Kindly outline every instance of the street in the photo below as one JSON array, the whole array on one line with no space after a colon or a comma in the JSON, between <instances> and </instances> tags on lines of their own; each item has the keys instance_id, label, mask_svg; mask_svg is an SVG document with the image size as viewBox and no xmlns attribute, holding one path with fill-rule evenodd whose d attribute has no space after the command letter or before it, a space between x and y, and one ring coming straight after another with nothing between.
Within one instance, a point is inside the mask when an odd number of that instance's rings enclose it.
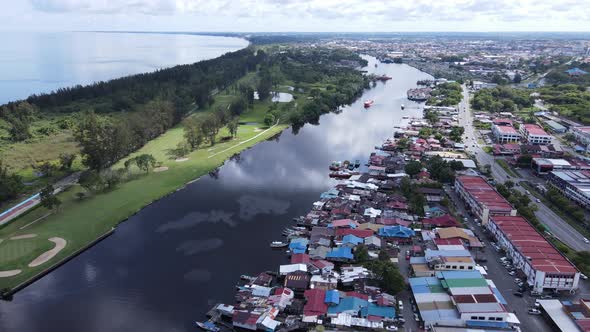
<instances>
[{"instance_id":1,"label":"street","mask_svg":"<svg viewBox=\"0 0 590 332\"><path fill-rule=\"evenodd\" d=\"M463 99L459 105L459 125L465 128L465 136L464 140L467 151L474 154L479 164L483 165L487 164L491 165L491 170L493 178L500 183L510 180L514 182L518 182L530 179L516 178L510 177L504 169L495 162L495 158L491 155L485 152L477 142L477 135L473 125L473 115L470 110L469 93L466 86L463 84ZM544 204L538 203L533 198L533 203L539 208L535 213L540 222L546 226L554 236L576 251L590 250L590 245L584 242L584 236L581 234ZM519 186L513 187L523 193L527 190ZM518 174L518 170L513 170Z\"/></svg>"}]
</instances>

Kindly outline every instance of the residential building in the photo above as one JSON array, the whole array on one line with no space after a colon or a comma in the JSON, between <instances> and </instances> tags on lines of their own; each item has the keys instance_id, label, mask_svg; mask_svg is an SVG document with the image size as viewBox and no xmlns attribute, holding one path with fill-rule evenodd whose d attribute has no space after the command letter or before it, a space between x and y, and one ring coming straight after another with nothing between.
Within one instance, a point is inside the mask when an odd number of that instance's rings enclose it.
<instances>
[{"instance_id":1,"label":"residential building","mask_svg":"<svg viewBox=\"0 0 590 332\"><path fill-rule=\"evenodd\" d=\"M558 190L567 198L575 202L585 208L590 208L590 171L553 171L548 174L547 180L549 185Z\"/></svg>"},{"instance_id":2,"label":"residential building","mask_svg":"<svg viewBox=\"0 0 590 332\"><path fill-rule=\"evenodd\" d=\"M577 127L572 127L571 126L570 131L574 136L576 140L576 141L585 146L589 146L590 144L590 126L575 126Z\"/></svg>"},{"instance_id":3,"label":"residential building","mask_svg":"<svg viewBox=\"0 0 590 332\"><path fill-rule=\"evenodd\" d=\"M488 221L489 217L495 215L512 216L516 216L516 211L505 198L500 195L496 190L481 177L477 176L457 176L455 182L455 191L465 202L470 211L485 225Z\"/></svg>"},{"instance_id":4,"label":"residential building","mask_svg":"<svg viewBox=\"0 0 590 332\"><path fill-rule=\"evenodd\" d=\"M545 290L566 291L575 291L578 287L580 274L571 262L566 258L533 227L527 220L520 216L492 216L486 226L501 247L506 251L506 255L511 258L515 267L522 271L526 278L526 282L535 292L541 292Z\"/></svg>"},{"instance_id":5,"label":"residential building","mask_svg":"<svg viewBox=\"0 0 590 332\"><path fill-rule=\"evenodd\" d=\"M524 141L530 144L534 144L543 145L551 144L552 136L546 132L543 128L535 124L524 124L520 126L520 131L522 135Z\"/></svg>"},{"instance_id":6,"label":"residential building","mask_svg":"<svg viewBox=\"0 0 590 332\"><path fill-rule=\"evenodd\" d=\"M562 301L555 299L548 299L546 300L538 300L541 310L546 319L555 330L564 331L575 331L590 332L590 301L585 299L581 299L575 302L569 301Z\"/></svg>"},{"instance_id":7,"label":"residential building","mask_svg":"<svg viewBox=\"0 0 590 332\"><path fill-rule=\"evenodd\" d=\"M562 159L536 158L532 158L531 166L534 172L539 175L544 175L549 173L552 171L580 170L590 170L590 164L580 160L572 159L568 160Z\"/></svg>"},{"instance_id":8,"label":"residential building","mask_svg":"<svg viewBox=\"0 0 590 332\"><path fill-rule=\"evenodd\" d=\"M567 128L559 123L553 120L549 120L544 123L549 127L549 129L553 132L558 134L562 134L566 132L567 130Z\"/></svg>"},{"instance_id":9,"label":"residential building","mask_svg":"<svg viewBox=\"0 0 590 332\"><path fill-rule=\"evenodd\" d=\"M507 143L511 143L520 142L521 136L514 127L505 125L498 125L494 124L491 128L493 136L497 142L502 144Z\"/></svg>"}]
</instances>

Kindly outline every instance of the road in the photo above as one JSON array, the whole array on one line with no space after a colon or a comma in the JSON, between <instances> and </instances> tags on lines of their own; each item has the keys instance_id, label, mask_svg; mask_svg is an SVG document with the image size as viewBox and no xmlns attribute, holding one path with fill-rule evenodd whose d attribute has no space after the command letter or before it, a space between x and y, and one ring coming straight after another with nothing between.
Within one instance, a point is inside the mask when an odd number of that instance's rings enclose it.
<instances>
[{"instance_id":1,"label":"road","mask_svg":"<svg viewBox=\"0 0 590 332\"><path fill-rule=\"evenodd\" d=\"M474 154L479 164L483 165L487 164L491 165L491 170L493 178L498 182L504 182L508 180L516 182L530 179L517 178L513 178L507 174L507 172L495 162L495 158L491 155L482 150L481 146L477 142L476 130L473 126L473 115L470 110L469 95L466 85L463 85L463 99L459 105L459 116L458 114L459 125L465 128L464 140L466 147L466 151ZM544 224L554 236L576 251L590 250L590 244L584 243L584 236L581 234L544 204L536 202L533 198L533 203L539 208L535 213L540 222ZM523 193L527 191L519 186L514 187Z\"/></svg>"}]
</instances>

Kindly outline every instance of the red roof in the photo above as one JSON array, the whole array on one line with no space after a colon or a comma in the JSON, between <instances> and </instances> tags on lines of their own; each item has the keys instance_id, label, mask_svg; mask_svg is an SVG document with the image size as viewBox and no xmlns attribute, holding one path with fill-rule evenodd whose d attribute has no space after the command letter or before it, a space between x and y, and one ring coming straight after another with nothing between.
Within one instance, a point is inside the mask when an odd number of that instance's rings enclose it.
<instances>
[{"instance_id":1,"label":"red roof","mask_svg":"<svg viewBox=\"0 0 590 332\"><path fill-rule=\"evenodd\" d=\"M408 205L404 202L398 201L394 201L392 202L388 202L386 205L386 207L394 209L406 210L408 209Z\"/></svg>"},{"instance_id":2,"label":"red roof","mask_svg":"<svg viewBox=\"0 0 590 332\"><path fill-rule=\"evenodd\" d=\"M495 124L507 124L511 126L512 126L513 123L511 119L505 118L497 118L493 120L494 125Z\"/></svg>"},{"instance_id":3,"label":"red roof","mask_svg":"<svg viewBox=\"0 0 590 332\"><path fill-rule=\"evenodd\" d=\"M365 238L374 235L374 231L370 229L365 230L355 229L337 229L336 232L336 236L343 236L351 234L361 238Z\"/></svg>"},{"instance_id":4,"label":"red roof","mask_svg":"<svg viewBox=\"0 0 590 332\"><path fill-rule=\"evenodd\" d=\"M509 202L503 197L490 185L482 178L478 176L460 176L455 179L464 189L467 192L478 202L478 204L486 206L492 214L500 212L503 213L509 212L513 209Z\"/></svg>"},{"instance_id":5,"label":"red roof","mask_svg":"<svg viewBox=\"0 0 590 332\"><path fill-rule=\"evenodd\" d=\"M460 224L455 218L448 214L446 214L438 217L428 218L422 219L422 223L436 226L441 227L447 227L460 226Z\"/></svg>"},{"instance_id":6,"label":"red roof","mask_svg":"<svg viewBox=\"0 0 590 332\"><path fill-rule=\"evenodd\" d=\"M577 271L575 267L557 250L531 225L522 216L493 216L491 219L519 251L524 256L530 258L530 262L534 269L549 273L559 273L572 274Z\"/></svg>"},{"instance_id":7,"label":"red roof","mask_svg":"<svg viewBox=\"0 0 590 332\"><path fill-rule=\"evenodd\" d=\"M369 296L368 295L353 291L349 291L351 292L346 292L346 296L349 297L355 297L364 300L368 300L369 298Z\"/></svg>"},{"instance_id":8,"label":"red roof","mask_svg":"<svg viewBox=\"0 0 590 332\"><path fill-rule=\"evenodd\" d=\"M516 131L514 127L510 126L500 125L496 125L497 130L502 134L517 134L518 132Z\"/></svg>"},{"instance_id":9,"label":"red roof","mask_svg":"<svg viewBox=\"0 0 590 332\"><path fill-rule=\"evenodd\" d=\"M310 262L310 258L308 254L302 253L300 254L292 254L291 257L291 263L294 264L304 263L308 263Z\"/></svg>"},{"instance_id":10,"label":"red roof","mask_svg":"<svg viewBox=\"0 0 590 332\"><path fill-rule=\"evenodd\" d=\"M327 313L328 305L324 302L325 298L325 290L319 289L308 289L303 293L306 299L306 303L304 307L304 315L309 316L319 316Z\"/></svg>"},{"instance_id":11,"label":"red roof","mask_svg":"<svg viewBox=\"0 0 590 332\"><path fill-rule=\"evenodd\" d=\"M463 245L463 243L461 239L459 238L449 238L443 239L439 238L435 238L434 241L436 245Z\"/></svg>"},{"instance_id":12,"label":"red roof","mask_svg":"<svg viewBox=\"0 0 590 332\"><path fill-rule=\"evenodd\" d=\"M529 135L548 136L549 136L541 127L535 124L524 124L525 131L526 130L529 134Z\"/></svg>"}]
</instances>

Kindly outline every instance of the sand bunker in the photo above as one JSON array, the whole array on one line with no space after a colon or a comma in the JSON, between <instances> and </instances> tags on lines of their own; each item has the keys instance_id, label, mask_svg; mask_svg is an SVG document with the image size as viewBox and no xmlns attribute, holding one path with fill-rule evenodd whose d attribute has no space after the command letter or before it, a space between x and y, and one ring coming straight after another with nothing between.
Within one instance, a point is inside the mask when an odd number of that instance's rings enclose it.
<instances>
[{"instance_id":1,"label":"sand bunker","mask_svg":"<svg viewBox=\"0 0 590 332\"><path fill-rule=\"evenodd\" d=\"M160 167L154 168L154 172L160 172L167 171L169 168L165 166Z\"/></svg>"},{"instance_id":2,"label":"sand bunker","mask_svg":"<svg viewBox=\"0 0 590 332\"><path fill-rule=\"evenodd\" d=\"M0 278L7 277L11 277L17 275L21 273L21 270L18 269L16 270L0 271Z\"/></svg>"},{"instance_id":3,"label":"sand bunker","mask_svg":"<svg viewBox=\"0 0 590 332\"><path fill-rule=\"evenodd\" d=\"M24 239L33 238L37 236L37 234L22 234L24 235L15 236L10 238L10 240L17 240Z\"/></svg>"},{"instance_id":4,"label":"sand bunker","mask_svg":"<svg viewBox=\"0 0 590 332\"><path fill-rule=\"evenodd\" d=\"M52 249L45 252L33 260L28 266L31 267L35 267L45 263L51 259L55 256L66 246L67 242L65 239L57 237L53 237L48 240L54 243L55 243L55 247Z\"/></svg>"},{"instance_id":5,"label":"sand bunker","mask_svg":"<svg viewBox=\"0 0 590 332\"><path fill-rule=\"evenodd\" d=\"M261 132L264 130L260 128L256 128L252 131L257 132Z\"/></svg>"},{"instance_id":6,"label":"sand bunker","mask_svg":"<svg viewBox=\"0 0 590 332\"><path fill-rule=\"evenodd\" d=\"M174 161L179 162L184 162L189 160L189 158L178 158Z\"/></svg>"}]
</instances>

